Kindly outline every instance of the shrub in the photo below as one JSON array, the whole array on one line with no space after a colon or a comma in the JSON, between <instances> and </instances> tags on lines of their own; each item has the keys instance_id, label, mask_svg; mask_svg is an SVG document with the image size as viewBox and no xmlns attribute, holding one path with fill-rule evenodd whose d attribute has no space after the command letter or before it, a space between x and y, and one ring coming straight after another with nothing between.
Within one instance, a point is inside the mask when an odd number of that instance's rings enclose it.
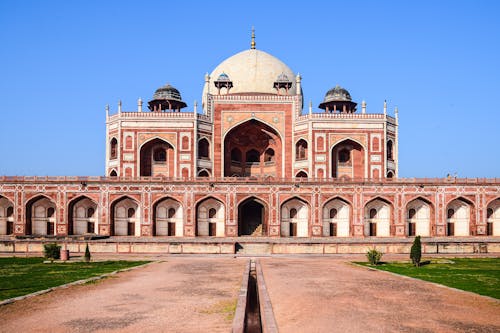
<instances>
[{"instance_id":1,"label":"shrub","mask_svg":"<svg viewBox=\"0 0 500 333\"><path fill-rule=\"evenodd\" d=\"M366 255L368 260L371 265L377 265L379 264L383 254L382 252L378 251L374 248L370 250L368 250Z\"/></svg>"},{"instance_id":2,"label":"shrub","mask_svg":"<svg viewBox=\"0 0 500 333\"><path fill-rule=\"evenodd\" d=\"M89 249L88 243L87 242L84 256L84 261L86 262L90 262L91 258L91 255Z\"/></svg>"},{"instance_id":3,"label":"shrub","mask_svg":"<svg viewBox=\"0 0 500 333\"><path fill-rule=\"evenodd\" d=\"M420 236L416 236L414 240L413 244L411 248L410 257L412 261L413 265L416 265L414 266L419 267L421 263L421 258L422 254L421 249L421 245Z\"/></svg>"},{"instance_id":4,"label":"shrub","mask_svg":"<svg viewBox=\"0 0 500 333\"><path fill-rule=\"evenodd\" d=\"M55 259L59 259L60 258L60 254L61 246L60 246L55 243L47 243L49 244L44 244L44 254L45 258L53 260Z\"/></svg>"}]
</instances>

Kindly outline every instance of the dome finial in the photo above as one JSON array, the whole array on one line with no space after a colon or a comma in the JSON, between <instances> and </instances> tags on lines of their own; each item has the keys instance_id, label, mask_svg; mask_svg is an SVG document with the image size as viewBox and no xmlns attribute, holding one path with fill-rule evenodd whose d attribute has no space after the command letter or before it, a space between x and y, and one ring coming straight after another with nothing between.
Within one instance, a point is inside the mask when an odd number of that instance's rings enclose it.
<instances>
[{"instance_id":1,"label":"dome finial","mask_svg":"<svg viewBox=\"0 0 500 333\"><path fill-rule=\"evenodd\" d=\"M256 48L255 35L255 30L253 26L252 27L251 43L251 49L255 49Z\"/></svg>"}]
</instances>

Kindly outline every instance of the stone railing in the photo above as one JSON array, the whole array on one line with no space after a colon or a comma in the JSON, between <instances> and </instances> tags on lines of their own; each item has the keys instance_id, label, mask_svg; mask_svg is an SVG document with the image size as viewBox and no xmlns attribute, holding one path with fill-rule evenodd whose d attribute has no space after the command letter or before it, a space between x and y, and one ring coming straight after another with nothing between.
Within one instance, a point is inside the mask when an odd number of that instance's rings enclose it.
<instances>
[{"instance_id":1,"label":"stone railing","mask_svg":"<svg viewBox=\"0 0 500 333\"><path fill-rule=\"evenodd\" d=\"M376 179L356 178L352 179L322 178L277 178L269 177L265 178L251 177L187 177L183 178L165 177L112 177L90 176L0 176L0 183L22 183L57 182L83 182L87 183L96 182L109 182L113 183L120 182L156 182L175 183L179 182L190 183L257 183L263 184L284 183L304 184L311 183L319 183L323 184L327 183L336 184L358 184L362 183L369 184L413 184L424 185L447 184L471 184L500 185L500 178L411 178Z\"/></svg>"},{"instance_id":2,"label":"stone railing","mask_svg":"<svg viewBox=\"0 0 500 333\"><path fill-rule=\"evenodd\" d=\"M387 120L394 122L396 118L386 115L382 114L378 114L346 113L313 113L311 114L307 114L299 116L296 120L305 120L309 119L313 120L324 119L383 119L387 118Z\"/></svg>"}]
</instances>

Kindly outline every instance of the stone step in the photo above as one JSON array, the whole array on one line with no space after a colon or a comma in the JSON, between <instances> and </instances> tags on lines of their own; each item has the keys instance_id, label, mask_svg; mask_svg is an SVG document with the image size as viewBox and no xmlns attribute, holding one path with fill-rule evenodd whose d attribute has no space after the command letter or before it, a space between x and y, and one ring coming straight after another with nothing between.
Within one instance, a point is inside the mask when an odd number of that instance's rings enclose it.
<instances>
[{"instance_id":1,"label":"stone step","mask_svg":"<svg viewBox=\"0 0 500 333\"><path fill-rule=\"evenodd\" d=\"M239 249L237 250L237 254L252 255L254 255L271 254L272 244L264 243L238 243Z\"/></svg>"}]
</instances>

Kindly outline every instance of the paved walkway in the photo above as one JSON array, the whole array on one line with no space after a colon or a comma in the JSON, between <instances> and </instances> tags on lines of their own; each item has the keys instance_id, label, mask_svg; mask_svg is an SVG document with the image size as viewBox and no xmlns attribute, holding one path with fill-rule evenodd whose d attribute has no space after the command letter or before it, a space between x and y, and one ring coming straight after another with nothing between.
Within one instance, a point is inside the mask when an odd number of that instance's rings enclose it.
<instances>
[{"instance_id":1,"label":"paved walkway","mask_svg":"<svg viewBox=\"0 0 500 333\"><path fill-rule=\"evenodd\" d=\"M266 258L260 259L265 279L279 329L281 333L296 332L500 332L500 303L482 297L435 286L426 282L407 279L385 273L351 265L343 260L315 257L317 258Z\"/></svg>"},{"instance_id":2,"label":"paved walkway","mask_svg":"<svg viewBox=\"0 0 500 333\"><path fill-rule=\"evenodd\" d=\"M228 316L227 310L234 311L246 259L206 258L167 258L165 262L151 264L144 268L122 273L94 284L73 287L53 292L0 307L0 332L173 332L229 332L232 324L232 312Z\"/></svg>"},{"instance_id":3,"label":"paved walkway","mask_svg":"<svg viewBox=\"0 0 500 333\"><path fill-rule=\"evenodd\" d=\"M351 265L347 262L356 258L363 261L365 256L320 257L295 256L260 258L265 279L280 333L297 332L500 332L500 303L478 296ZM163 257L165 262L157 263L92 284L68 288L0 307L0 332L231 332L231 316L227 314L233 310L247 258L217 257L208 256L198 257L180 257Z\"/></svg>"}]
</instances>

